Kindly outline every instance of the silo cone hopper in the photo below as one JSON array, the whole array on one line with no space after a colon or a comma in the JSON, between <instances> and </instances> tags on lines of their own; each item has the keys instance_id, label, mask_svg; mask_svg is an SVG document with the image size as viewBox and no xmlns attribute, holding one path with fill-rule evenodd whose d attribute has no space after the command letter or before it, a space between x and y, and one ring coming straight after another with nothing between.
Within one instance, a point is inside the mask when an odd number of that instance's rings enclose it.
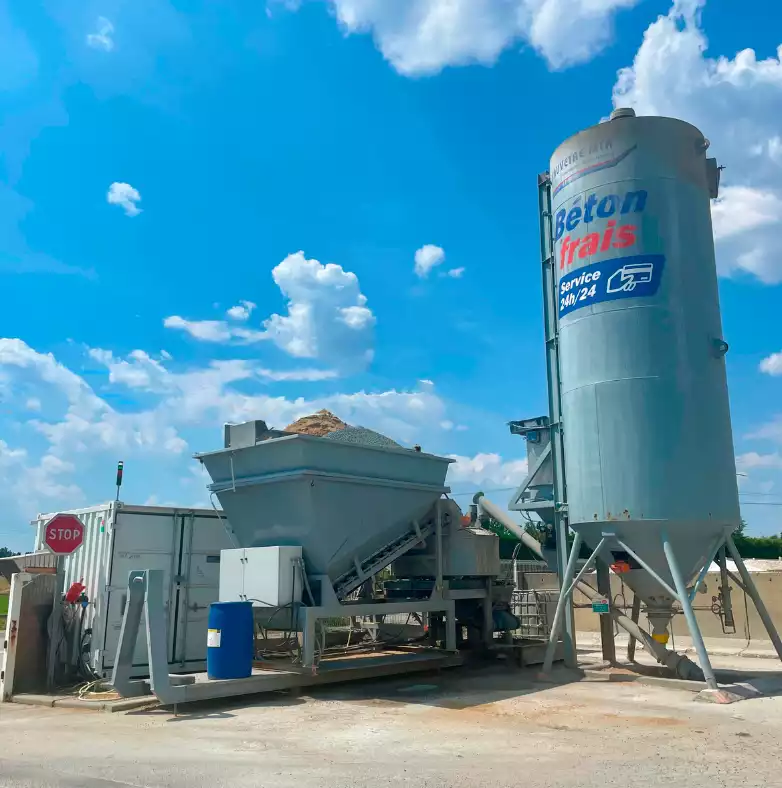
<instances>
[{"instance_id":1,"label":"silo cone hopper","mask_svg":"<svg viewBox=\"0 0 782 788\"><path fill-rule=\"evenodd\" d=\"M340 600L433 531L435 503L448 489L444 484L450 459L407 449L384 448L341 442L300 434L291 434L197 455L214 481L208 488L217 495L230 524L237 547L300 546L313 593L317 597L326 578Z\"/></svg>"}]
</instances>

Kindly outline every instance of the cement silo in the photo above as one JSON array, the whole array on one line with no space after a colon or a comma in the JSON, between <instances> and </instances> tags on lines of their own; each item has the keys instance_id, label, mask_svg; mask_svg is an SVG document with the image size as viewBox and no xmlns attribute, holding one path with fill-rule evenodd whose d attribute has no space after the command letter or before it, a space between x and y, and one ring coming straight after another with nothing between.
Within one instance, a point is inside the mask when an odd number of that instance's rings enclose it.
<instances>
[{"instance_id":1,"label":"cement silo","mask_svg":"<svg viewBox=\"0 0 782 788\"><path fill-rule=\"evenodd\" d=\"M709 144L698 129L683 121L660 117L636 117L632 110L616 110L610 120L580 132L563 143L553 154L547 184L545 264L550 268L549 340L555 343L556 363L550 370L558 401L551 412L565 460L560 475L567 481L564 508L569 525L588 546L623 573L624 580L644 602L656 642L665 643L674 602L689 595L686 589L740 521L725 364L727 346L722 336L710 203L717 193L720 169L705 155ZM691 619L690 603L682 602L684 613Z\"/></svg>"}]
</instances>

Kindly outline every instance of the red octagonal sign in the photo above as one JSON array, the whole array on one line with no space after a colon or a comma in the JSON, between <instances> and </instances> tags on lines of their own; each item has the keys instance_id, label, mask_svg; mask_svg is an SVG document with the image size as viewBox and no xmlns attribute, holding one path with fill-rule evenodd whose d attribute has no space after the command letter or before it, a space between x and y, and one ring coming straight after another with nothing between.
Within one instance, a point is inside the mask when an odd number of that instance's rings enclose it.
<instances>
[{"instance_id":1,"label":"red octagonal sign","mask_svg":"<svg viewBox=\"0 0 782 788\"><path fill-rule=\"evenodd\" d=\"M83 544L83 525L77 516L70 514L57 514L45 526L44 544L53 554L64 555L71 554Z\"/></svg>"}]
</instances>

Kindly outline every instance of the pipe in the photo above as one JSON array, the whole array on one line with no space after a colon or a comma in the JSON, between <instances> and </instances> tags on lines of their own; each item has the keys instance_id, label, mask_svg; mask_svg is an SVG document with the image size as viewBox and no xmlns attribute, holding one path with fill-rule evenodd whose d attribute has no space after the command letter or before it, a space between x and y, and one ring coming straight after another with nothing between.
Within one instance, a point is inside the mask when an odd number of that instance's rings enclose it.
<instances>
[{"instance_id":1,"label":"pipe","mask_svg":"<svg viewBox=\"0 0 782 788\"><path fill-rule=\"evenodd\" d=\"M702 670L686 656L675 653L656 641L635 622L612 605L609 612L616 623L644 646L655 658L657 662L674 671L679 678L697 681L704 681L704 675ZM580 581L577 585L579 591L592 601L601 598L597 591L584 581Z\"/></svg>"},{"instance_id":2,"label":"pipe","mask_svg":"<svg viewBox=\"0 0 782 788\"><path fill-rule=\"evenodd\" d=\"M498 506L487 499L482 492L478 492L473 499L473 503L478 505L488 516L499 522L518 538L522 543L536 554L541 560L545 561L542 551L540 543L512 519L508 513Z\"/></svg>"}]
</instances>

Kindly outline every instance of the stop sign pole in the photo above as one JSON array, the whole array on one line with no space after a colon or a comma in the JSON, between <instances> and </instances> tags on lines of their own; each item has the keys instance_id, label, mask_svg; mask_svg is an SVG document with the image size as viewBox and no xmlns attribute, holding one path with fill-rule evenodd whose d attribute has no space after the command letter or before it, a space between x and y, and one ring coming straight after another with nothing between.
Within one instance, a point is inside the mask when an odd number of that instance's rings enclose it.
<instances>
[{"instance_id":1,"label":"stop sign pole","mask_svg":"<svg viewBox=\"0 0 782 788\"><path fill-rule=\"evenodd\" d=\"M64 513L58 513L45 526L43 543L50 552L56 555L70 555L82 545L84 536L84 525L76 515Z\"/></svg>"}]
</instances>

